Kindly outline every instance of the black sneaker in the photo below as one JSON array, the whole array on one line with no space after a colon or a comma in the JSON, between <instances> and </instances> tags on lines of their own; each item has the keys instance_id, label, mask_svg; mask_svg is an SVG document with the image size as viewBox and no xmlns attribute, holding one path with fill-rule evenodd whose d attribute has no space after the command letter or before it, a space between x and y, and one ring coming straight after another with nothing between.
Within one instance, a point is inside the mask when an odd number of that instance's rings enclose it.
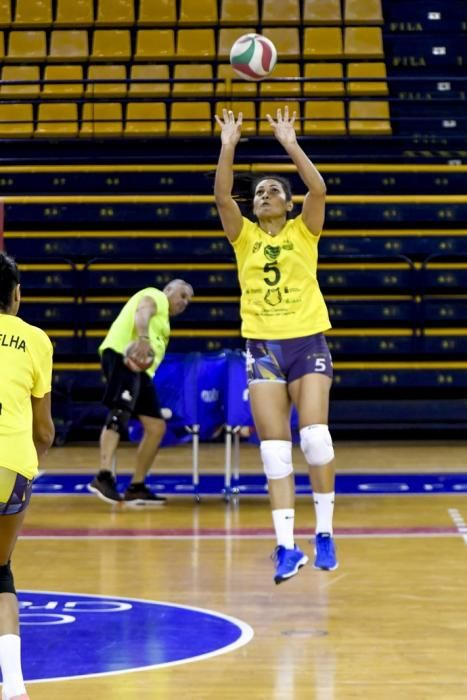
<instances>
[{"instance_id":1,"label":"black sneaker","mask_svg":"<svg viewBox=\"0 0 467 700\"><path fill-rule=\"evenodd\" d=\"M144 484L130 484L123 497L125 504L130 507L138 507L157 506L164 505L168 499L153 492Z\"/></svg>"},{"instance_id":2,"label":"black sneaker","mask_svg":"<svg viewBox=\"0 0 467 700\"><path fill-rule=\"evenodd\" d=\"M102 500L108 503L122 502L122 497L117 489L116 479L110 471L105 470L101 470L87 486L88 490L94 493Z\"/></svg>"}]
</instances>

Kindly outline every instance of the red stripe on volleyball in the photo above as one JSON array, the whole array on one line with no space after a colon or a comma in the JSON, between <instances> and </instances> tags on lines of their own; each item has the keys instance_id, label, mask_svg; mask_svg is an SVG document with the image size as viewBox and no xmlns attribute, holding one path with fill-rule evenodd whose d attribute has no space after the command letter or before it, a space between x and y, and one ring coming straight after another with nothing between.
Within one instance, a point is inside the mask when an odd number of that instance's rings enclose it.
<instances>
[{"instance_id":1,"label":"red stripe on volleyball","mask_svg":"<svg viewBox=\"0 0 467 700\"><path fill-rule=\"evenodd\" d=\"M263 50L262 49L261 64L264 71L269 72L271 65L273 55L270 47L269 43L265 41L258 37L257 40L261 45Z\"/></svg>"},{"instance_id":2,"label":"red stripe on volleyball","mask_svg":"<svg viewBox=\"0 0 467 700\"><path fill-rule=\"evenodd\" d=\"M263 76L258 75L258 73L253 70L246 64L236 64L233 66L235 71L245 76L247 76L254 80L260 80Z\"/></svg>"}]
</instances>

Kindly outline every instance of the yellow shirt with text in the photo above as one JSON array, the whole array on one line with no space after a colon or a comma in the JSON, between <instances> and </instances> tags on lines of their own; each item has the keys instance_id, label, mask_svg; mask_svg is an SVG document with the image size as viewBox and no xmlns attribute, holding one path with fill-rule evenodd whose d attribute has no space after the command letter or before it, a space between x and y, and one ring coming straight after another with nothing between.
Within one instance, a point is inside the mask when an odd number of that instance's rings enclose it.
<instances>
[{"instance_id":1,"label":"yellow shirt with text","mask_svg":"<svg viewBox=\"0 0 467 700\"><path fill-rule=\"evenodd\" d=\"M325 302L317 282L318 236L313 235L306 226L301 216L288 220L278 235L272 236L261 229L259 225L245 218L239 237L232 243L237 261L239 281L242 293L241 300L242 336L246 338L270 340L303 337L328 330L331 326Z\"/></svg>"},{"instance_id":2,"label":"yellow shirt with text","mask_svg":"<svg viewBox=\"0 0 467 700\"><path fill-rule=\"evenodd\" d=\"M25 322L16 316L0 313L0 466L10 469L29 479L33 478L37 472L38 458L33 441L33 422L31 396L41 398L51 391L52 379L52 364L53 350L51 341L42 330Z\"/></svg>"}]
</instances>

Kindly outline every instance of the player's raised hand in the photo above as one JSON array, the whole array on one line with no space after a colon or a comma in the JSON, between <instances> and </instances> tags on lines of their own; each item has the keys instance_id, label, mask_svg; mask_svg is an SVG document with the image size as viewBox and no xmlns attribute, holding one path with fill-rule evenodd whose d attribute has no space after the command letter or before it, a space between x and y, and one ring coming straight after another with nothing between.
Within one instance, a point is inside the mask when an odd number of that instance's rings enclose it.
<instances>
[{"instance_id":1,"label":"player's raised hand","mask_svg":"<svg viewBox=\"0 0 467 700\"><path fill-rule=\"evenodd\" d=\"M215 118L217 123L221 129L221 140L222 144L236 146L241 136L241 131L243 116L242 112L239 112L237 120L231 110L223 109L222 120L216 113Z\"/></svg>"},{"instance_id":2,"label":"player's raised hand","mask_svg":"<svg viewBox=\"0 0 467 700\"><path fill-rule=\"evenodd\" d=\"M292 144L297 142L295 127L296 112L294 111L291 117L289 115L289 109L286 104L283 114L281 108L277 109L276 121L268 113L266 117L274 132L276 139L284 146Z\"/></svg>"}]
</instances>

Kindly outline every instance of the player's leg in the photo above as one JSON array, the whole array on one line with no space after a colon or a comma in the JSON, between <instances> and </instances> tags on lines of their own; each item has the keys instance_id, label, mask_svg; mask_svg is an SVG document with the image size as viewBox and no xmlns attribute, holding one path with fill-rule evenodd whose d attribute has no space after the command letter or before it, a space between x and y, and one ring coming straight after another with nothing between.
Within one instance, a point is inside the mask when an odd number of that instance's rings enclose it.
<instances>
[{"instance_id":1,"label":"player's leg","mask_svg":"<svg viewBox=\"0 0 467 700\"><path fill-rule=\"evenodd\" d=\"M145 481L146 476L154 462L166 429L166 424L163 418L159 400L154 384L147 374L141 374L141 386L135 407L135 411L143 426L143 435L137 450L135 469L131 483L124 495L124 500L127 505L135 506L160 505L165 504L166 499L153 492L146 486Z\"/></svg>"},{"instance_id":2,"label":"player's leg","mask_svg":"<svg viewBox=\"0 0 467 700\"><path fill-rule=\"evenodd\" d=\"M0 467L0 665L3 679L2 696L5 700L28 700L24 683L21 664L21 645L19 633L18 605L15 587L10 562L14 547L24 519L32 488L31 482L9 470Z\"/></svg>"},{"instance_id":3,"label":"player's leg","mask_svg":"<svg viewBox=\"0 0 467 700\"><path fill-rule=\"evenodd\" d=\"M103 403L108 409L107 417L100 436L100 471L88 486L89 490L95 493L103 500L110 503L120 502L122 499L117 487L115 472L116 453L121 437L127 434L128 424L137 400L141 382L139 374L131 371L125 366L121 355L111 350L104 350L102 360L103 371L107 381Z\"/></svg>"},{"instance_id":4,"label":"player's leg","mask_svg":"<svg viewBox=\"0 0 467 700\"><path fill-rule=\"evenodd\" d=\"M275 554L276 571L274 577L275 583L281 583L294 575L308 560L296 545L294 539L295 495L290 424L290 400L285 379L280 367L280 347L269 347L264 343L259 343L248 341L247 365L250 403L257 433L260 439L260 448L263 467L267 480L273 521L277 543Z\"/></svg>"},{"instance_id":5,"label":"player's leg","mask_svg":"<svg viewBox=\"0 0 467 700\"><path fill-rule=\"evenodd\" d=\"M316 520L315 533L315 568L334 570L337 566L333 537L333 519L335 492L334 454L332 440L328 427L329 394L332 381L330 377L322 373L313 373L300 377L289 384L290 395L299 412L301 448L309 466L309 472L313 493Z\"/></svg>"}]
</instances>

